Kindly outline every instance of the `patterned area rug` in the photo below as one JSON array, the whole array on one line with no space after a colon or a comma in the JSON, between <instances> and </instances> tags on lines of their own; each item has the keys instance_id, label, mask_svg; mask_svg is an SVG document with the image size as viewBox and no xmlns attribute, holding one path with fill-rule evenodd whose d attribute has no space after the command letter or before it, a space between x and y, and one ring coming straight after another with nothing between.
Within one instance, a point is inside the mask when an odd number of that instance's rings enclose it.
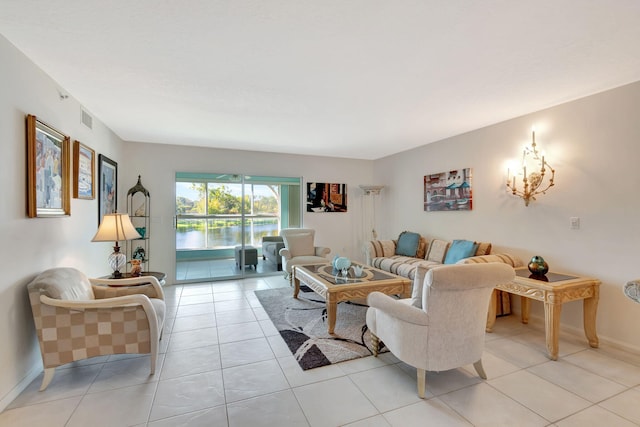
<instances>
[{"instance_id":1,"label":"patterned area rug","mask_svg":"<svg viewBox=\"0 0 640 427\"><path fill-rule=\"evenodd\" d=\"M372 355L371 336L366 324L366 314L367 306L363 303L347 301L338 304L335 334L330 336L327 331L327 312L324 299L305 286L301 286L298 299L293 299L293 288L282 288L254 291L257 297L278 330L301 367L305 370L353 359ZM389 351L384 347L380 352Z\"/></svg>"}]
</instances>

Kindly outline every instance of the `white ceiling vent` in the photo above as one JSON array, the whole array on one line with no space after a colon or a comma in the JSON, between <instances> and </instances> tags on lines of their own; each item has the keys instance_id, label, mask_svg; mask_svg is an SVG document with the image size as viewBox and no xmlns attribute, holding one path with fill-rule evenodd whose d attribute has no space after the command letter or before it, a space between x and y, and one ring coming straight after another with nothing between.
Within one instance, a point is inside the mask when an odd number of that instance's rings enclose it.
<instances>
[{"instance_id":1,"label":"white ceiling vent","mask_svg":"<svg viewBox=\"0 0 640 427\"><path fill-rule=\"evenodd\" d=\"M81 107L81 122L90 129L92 129L92 127L93 117L85 109Z\"/></svg>"}]
</instances>

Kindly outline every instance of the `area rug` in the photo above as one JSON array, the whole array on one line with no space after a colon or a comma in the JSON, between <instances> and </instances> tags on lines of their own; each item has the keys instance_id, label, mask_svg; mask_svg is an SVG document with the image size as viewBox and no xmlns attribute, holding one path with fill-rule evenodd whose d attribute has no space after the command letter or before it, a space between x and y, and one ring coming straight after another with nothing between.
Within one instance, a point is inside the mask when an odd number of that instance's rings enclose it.
<instances>
[{"instance_id":1,"label":"area rug","mask_svg":"<svg viewBox=\"0 0 640 427\"><path fill-rule=\"evenodd\" d=\"M348 301L339 303L337 309L337 317L334 336L327 332L327 312L324 298L302 285L297 299L293 299L293 288L282 288L254 291L257 297L302 369L305 370L372 355L371 335L366 324L366 312L368 307L363 303ZM380 352L389 351L383 347Z\"/></svg>"}]
</instances>

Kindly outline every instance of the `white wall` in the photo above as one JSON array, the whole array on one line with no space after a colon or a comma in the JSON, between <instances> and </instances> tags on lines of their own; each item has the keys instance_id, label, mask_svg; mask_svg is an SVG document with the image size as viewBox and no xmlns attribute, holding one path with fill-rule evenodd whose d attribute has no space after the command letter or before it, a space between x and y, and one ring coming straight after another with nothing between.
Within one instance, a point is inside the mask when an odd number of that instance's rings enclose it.
<instances>
[{"instance_id":1,"label":"white wall","mask_svg":"<svg viewBox=\"0 0 640 427\"><path fill-rule=\"evenodd\" d=\"M373 173L371 161L254 152L140 143L126 143L125 154L130 167L120 170L121 194L136 183L137 176L141 175L143 185L149 190L151 197L151 270L167 272L167 283L173 283L175 278L175 231L173 227L173 217L175 213L175 172L205 172L273 176L302 177L304 197L306 197L306 182L347 183L348 211L344 213L304 213L303 226L317 229L316 240L317 245L331 247L333 255L338 254L361 260L365 259L360 249L363 243L361 230L362 214L362 192L357 185L370 182Z\"/></svg>"},{"instance_id":2,"label":"white wall","mask_svg":"<svg viewBox=\"0 0 640 427\"><path fill-rule=\"evenodd\" d=\"M108 243L90 243L98 225L97 200L71 199L71 216L60 218L26 218L26 149L25 116L31 114L69 136L72 142L77 139L97 151L119 162L122 142L95 118L93 132L80 123L80 104L71 97L61 101L58 92L59 86L0 35L0 139L2 146L0 181L2 185L2 201L0 205L0 268L2 272L0 283L0 374L0 411L18 394L21 384L41 372L42 366L25 285L38 273L45 269L58 266L74 266L92 276L107 274L106 256L112 249Z\"/></svg>"},{"instance_id":3,"label":"white wall","mask_svg":"<svg viewBox=\"0 0 640 427\"><path fill-rule=\"evenodd\" d=\"M414 230L429 236L450 239L459 238L493 242L493 253L511 252L528 261L533 255L542 255L553 270L597 278L602 281L597 321L598 334L602 342L640 349L640 306L625 297L620 289L627 281L640 277L638 266L640 227L637 214L640 209L639 185L640 125L637 114L640 109L640 82L616 89L381 159L374 163L375 181L387 185L381 197L379 229L381 238L394 238L403 230ZM537 144L547 152L546 160L556 169L556 185L526 208L522 200L507 193L505 186L507 161L521 156L521 148L530 142L532 125L536 127ZM469 212L423 212L423 175L466 167L473 168L473 210ZM582 303L574 302L563 306L561 329L582 334ZM542 303L533 302L532 309L533 322L543 324ZM580 230L570 230L570 217L580 217Z\"/></svg>"}]
</instances>

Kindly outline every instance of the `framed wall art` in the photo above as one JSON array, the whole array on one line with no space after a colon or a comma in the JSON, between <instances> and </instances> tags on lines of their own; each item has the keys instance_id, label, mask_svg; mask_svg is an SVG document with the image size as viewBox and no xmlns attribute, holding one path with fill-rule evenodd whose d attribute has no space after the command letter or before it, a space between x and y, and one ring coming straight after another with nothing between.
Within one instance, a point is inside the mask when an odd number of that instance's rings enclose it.
<instances>
[{"instance_id":1,"label":"framed wall art","mask_svg":"<svg viewBox=\"0 0 640 427\"><path fill-rule=\"evenodd\" d=\"M307 183L307 212L347 212L347 184L327 183Z\"/></svg>"},{"instance_id":2,"label":"framed wall art","mask_svg":"<svg viewBox=\"0 0 640 427\"><path fill-rule=\"evenodd\" d=\"M90 200L95 198L95 151L76 140L74 141L73 160L73 198L88 199Z\"/></svg>"},{"instance_id":3,"label":"framed wall art","mask_svg":"<svg viewBox=\"0 0 640 427\"><path fill-rule=\"evenodd\" d=\"M31 114L26 117L27 137L27 216L31 218L38 217L57 217L70 215L69 152L70 138L59 131L44 123Z\"/></svg>"},{"instance_id":4,"label":"framed wall art","mask_svg":"<svg viewBox=\"0 0 640 427\"><path fill-rule=\"evenodd\" d=\"M424 211L466 211L472 209L472 189L471 185L472 173L472 168L465 168L427 175L424 176Z\"/></svg>"},{"instance_id":5,"label":"framed wall art","mask_svg":"<svg viewBox=\"0 0 640 427\"><path fill-rule=\"evenodd\" d=\"M105 214L115 213L117 210L117 163L100 153L99 158L99 179L98 202L99 213L98 222L100 224Z\"/></svg>"}]
</instances>

